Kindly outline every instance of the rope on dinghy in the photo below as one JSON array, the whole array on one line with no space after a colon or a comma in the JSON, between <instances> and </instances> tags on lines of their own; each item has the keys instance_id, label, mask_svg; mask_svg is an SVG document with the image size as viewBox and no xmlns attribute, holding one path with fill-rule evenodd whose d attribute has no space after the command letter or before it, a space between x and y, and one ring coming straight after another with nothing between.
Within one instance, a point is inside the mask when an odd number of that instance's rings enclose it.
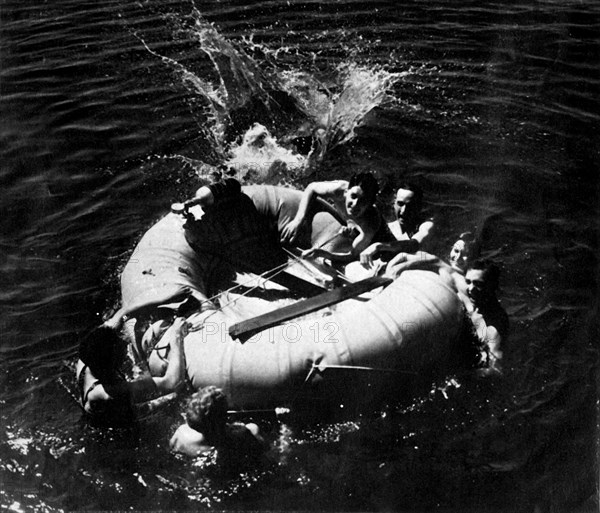
<instances>
[{"instance_id":1,"label":"rope on dinghy","mask_svg":"<svg viewBox=\"0 0 600 513\"><path fill-rule=\"evenodd\" d=\"M249 284L257 280L265 279L268 280L285 271L285 270L290 264L290 262L286 262L279 265L260 274L241 284L237 284L203 301L204 302L208 302L212 304L212 300L219 298L222 294L226 294L236 289ZM203 325L209 317L221 311L225 308L233 304L243 297L249 294L255 290L260 286L260 282L255 285L239 295L239 296L216 308L205 317L202 322L202 326L195 328L193 328L189 331L198 331L202 329Z\"/></svg>"}]
</instances>

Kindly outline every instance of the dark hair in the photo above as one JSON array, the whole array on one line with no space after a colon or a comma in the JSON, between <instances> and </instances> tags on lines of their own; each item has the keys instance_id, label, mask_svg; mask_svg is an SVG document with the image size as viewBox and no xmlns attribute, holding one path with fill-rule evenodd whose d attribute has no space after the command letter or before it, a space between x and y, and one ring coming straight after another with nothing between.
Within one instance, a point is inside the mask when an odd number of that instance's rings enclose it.
<instances>
[{"instance_id":1,"label":"dark hair","mask_svg":"<svg viewBox=\"0 0 600 513\"><path fill-rule=\"evenodd\" d=\"M108 380L113 377L120 358L122 354L122 347L124 342L114 330L105 326L100 326L93 329L80 341L79 356L82 362L88 366L94 376L101 380Z\"/></svg>"},{"instance_id":2,"label":"dark hair","mask_svg":"<svg viewBox=\"0 0 600 513\"><path fill-rule=\"evenodd\" d=\"M241 184L237 179L229 177L225 177L224 179L220 180L208 185L208 187L213 195L215 201L223 199L235 197L241 195Z\"/></svg>"},{"instance_id":3,"label":"dark hair","mask_svg":"<svg viewBox=\"0 0 600 513\"><path fill-rule=\"evenodd\" d=\"M412 191L414 195L412 200L416 207L414 208L421 209L423 202L423 191L420 186L416 185L416 184L409 181L402 181L398 186L396 190L402 189Z\"/></svg>"},{"instance_id":4,"label":"dark hair","mask_svg":"<svg viewBox=\"0 0 600 513\"><path fill-rule=\"evenodd\" d=\"M377 181L371 172L364 172L355 174L350 178L349 183L349 188L356 186L360 186L364 192L367 200L371 203L374 203L378 192L379 188Z\"/></svg>"},{"instance_id":5,"label":"dark hair","mask_svg":"<svg viewBox=\"0 0 600 513\"><path fill-rule=\"evenodd\" d=\"M476 260L468 266L468 269L482 270L485 274L486 278L489 282L491 287L495 289L499 286L500 268L496 264L488 260L478 259L480 260Z\"/></svg>"},{"instance_id":6,"label":"dark hair","mask_svg":"<svg viewBox=\"0 0 600 513\"><path fill-rule=\"evenodd\" d=\"M224 429L227 415L227 398L221 389L215 386L208 386L198 391L191 396L188 402L186 412L186 419L188 424L191 428L208 436L221 434Z\"/></svg>"}]
</instances>

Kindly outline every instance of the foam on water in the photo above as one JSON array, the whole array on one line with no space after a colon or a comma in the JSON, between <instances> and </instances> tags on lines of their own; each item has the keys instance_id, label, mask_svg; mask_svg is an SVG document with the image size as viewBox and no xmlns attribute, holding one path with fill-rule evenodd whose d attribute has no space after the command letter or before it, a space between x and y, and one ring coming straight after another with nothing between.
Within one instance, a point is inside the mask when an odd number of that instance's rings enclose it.
<instances>
[{"instance_id":1,"label":"foam on water","mask_svg":"<svg viewBox=\"0 0 600 513\"><path fill-rule=\"evenodd\" d=\"M238 174L245 180L249 180L256 183L272 183L288 179L302 171L307 162L305 157L289 149L282 147L263 125L256 123L244 134L241 143L232 145L230 152L231 157L226 161L227 165L235 169Z\"/></svg>"}]
</instances>

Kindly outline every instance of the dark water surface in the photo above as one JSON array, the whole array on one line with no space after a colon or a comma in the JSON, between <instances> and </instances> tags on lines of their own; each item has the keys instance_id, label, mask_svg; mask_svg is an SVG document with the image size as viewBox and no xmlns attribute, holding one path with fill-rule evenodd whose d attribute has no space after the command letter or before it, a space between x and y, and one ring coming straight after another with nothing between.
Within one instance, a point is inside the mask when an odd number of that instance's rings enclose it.
<instances>
[{"instance_id":1,"label":"dark water surface","mask_svg":"<svg viewBox=\"0 0 600 513\"><path fill-rule=\"evenodd\" d=\"M354 1L111 1L102 3L56 0L49 2L4 1L1 5L0 242L1 362L0 504L11 511L202 509L448 511L597 511L597 368L598 346L597 306L600 139L600 4L593 1L496 2ZM458 233L486 226L483 254L503 264L501 299L511 318L511 336L504 348L504 376L491 379L457 375L410 403L371 415L302 427L292 420L258 419L273 446L272 465L236 476L224 475L212 462L192 463L170 456L165 443L180 417L172 410L145 420L135 432L106 432L87 427L63 385L72 378L65 364L76 355L77 332L98 322L118 301L118 272L144 230L166 212L171 202L191 194L208 165L232 162L256 181L304 185L311 179L346 177L355 170L374 170L383 186L382 206L402 177L416 179L425 187L429 209L440 223L439 254L445 254ZM313 168L284 144L305 125L325 124L328 142ZM279 142L259 154L241 140L257 121Z\"/></svg>"}]
</instances>

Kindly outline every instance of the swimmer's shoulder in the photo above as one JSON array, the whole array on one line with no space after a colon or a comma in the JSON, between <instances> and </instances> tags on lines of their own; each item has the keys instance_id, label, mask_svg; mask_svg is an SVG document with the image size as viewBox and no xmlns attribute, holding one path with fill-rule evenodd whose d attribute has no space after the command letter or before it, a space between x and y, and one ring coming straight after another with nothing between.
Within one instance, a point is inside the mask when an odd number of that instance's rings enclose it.
<instances>
[{"instance_id":1,"label":"swimmer's shoulder","mask_svg":"<svg viewBox=\"0 0 600 513\"><path fill-rule=\"evenodd\" d=\"M213 449L213 447L207 444L203 434L193 429L187 424L187 423L178 427L178 428L170 439L170 448L172 451L194 457L207 452Z\"/></svg>"}]
</instances>

